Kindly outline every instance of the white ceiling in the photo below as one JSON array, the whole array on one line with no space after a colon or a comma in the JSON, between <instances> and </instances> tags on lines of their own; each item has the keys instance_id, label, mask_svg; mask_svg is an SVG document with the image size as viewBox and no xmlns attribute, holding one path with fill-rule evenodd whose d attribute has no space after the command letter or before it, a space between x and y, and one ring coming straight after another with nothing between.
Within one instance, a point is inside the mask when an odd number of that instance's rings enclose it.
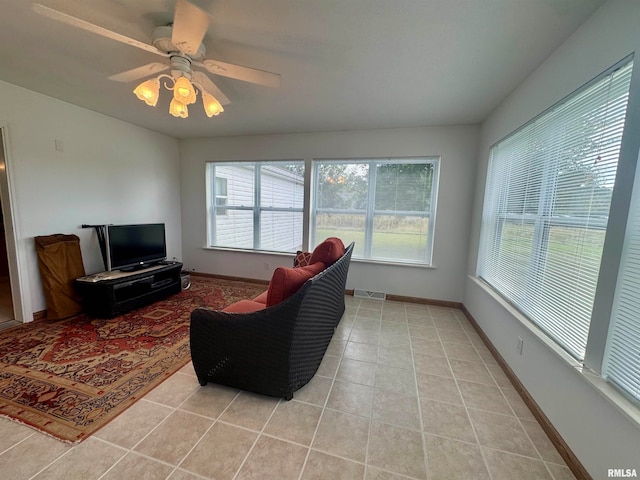
<instances>
[{"instance_id":1,"label":"white ceiling","mask_svg":"<svg viewBox=\"0 0 640 480\"><path fill-rule=\"evenodd\" d=\"M211 136L444 125L479 123L602 4L605 0L192 0L214 17L204 41L207 57L282 74L282 86L274 89L209 75L232 102L219 117L206 118L200 103L191 106L189 119L175 119L168 114L169 93L165 91L155 109L137 100L132 92L137 82L125 84L107 80L108 76L163 58L36 14L28 0L0 0L0 79L141 126L179 138ZM153 27L171 22L174 0L42 0L38 2L149 44Z\"/></svg>"}]
</instances>

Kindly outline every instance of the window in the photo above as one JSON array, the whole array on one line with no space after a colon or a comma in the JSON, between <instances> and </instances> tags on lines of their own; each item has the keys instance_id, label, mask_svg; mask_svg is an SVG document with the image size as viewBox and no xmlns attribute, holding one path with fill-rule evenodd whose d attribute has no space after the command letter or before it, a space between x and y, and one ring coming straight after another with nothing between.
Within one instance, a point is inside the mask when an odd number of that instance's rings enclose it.
<instances>
[{"instance_id":1,"label":"window","mask_svg":"<svg viewBox=\"0 0 640 480\"><path fill-rule=\"evenodd\" d=\"M209 246L288 252L294 252L302 247L304 182L304 163L300 161L274 161L270 162L209 162L207 166L208 230Z\"/></svg>"},{"instance_id":2,"label":"window","mask_svg":"<svg viewBox=\"0 0 640 480\"><path fill-rule=\"evenodd\" d=\"M393 159L349 160L318 160L314 162L314 196L312 244L316 244L329 236L339 236L346 244L355 241L354 257L378 260L422 264L431 264L439 160L435 158L397 158Z\"/></svg>"},{"instance_id":3,"label":"window","mask_svg":"<svg viewBox=\"0 0 640 480\"><path fill-rule=\"evenodd\" d=\"M615 179L625 117L632 66L630 62L590 83L491 148L487 177L479 254L478 274L576 359L583 360L586 346L613 188Z\"/></svg>"}]
</instances>

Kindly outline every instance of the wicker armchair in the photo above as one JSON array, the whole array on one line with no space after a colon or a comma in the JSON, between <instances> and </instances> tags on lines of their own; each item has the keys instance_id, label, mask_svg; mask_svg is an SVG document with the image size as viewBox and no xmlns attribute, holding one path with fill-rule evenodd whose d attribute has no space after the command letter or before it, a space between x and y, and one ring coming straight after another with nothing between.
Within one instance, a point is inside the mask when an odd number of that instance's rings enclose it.
<instances>
[{"instance_id":1,"label":"wicker armchair","mask_svg":"<svg viewBox=\"0 0 640 480\"><path fill-rule=\"evenodd\" d=\"M336 262L309 280L294 294L276 305L250 313L235 313L199 308L192 312L190 335L192 362L200 384L205 385L209 381L266 395L291 399L294 392L306 384L316 372L337 325L345 310L344 295L347 276L354 244L352 243Z\"/></svg>"}]
</instances>

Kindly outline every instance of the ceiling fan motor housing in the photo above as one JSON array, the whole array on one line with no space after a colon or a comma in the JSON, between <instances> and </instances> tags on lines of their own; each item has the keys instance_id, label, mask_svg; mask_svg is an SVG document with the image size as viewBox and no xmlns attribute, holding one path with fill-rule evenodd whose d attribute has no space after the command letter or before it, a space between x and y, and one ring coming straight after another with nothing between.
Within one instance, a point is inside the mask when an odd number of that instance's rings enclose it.
<instances>
[{"instance_id":1,"label":"ceiling fan motor housing","mask_svg":"<svg viewBox=\"0 0 640 480\"><path fill-rule=\"evenodd\" d=\"M204 60L206 53L206 47L201 43L196 54L192 55L188 55L181 53L179 49L172 43L172 34L173 30L171 25L167 26L161 26L154 29L152 33L152 43L160 52L171 54L173 53L183 55L194 61L200 61Z\"/></svg>"}]
</instances>

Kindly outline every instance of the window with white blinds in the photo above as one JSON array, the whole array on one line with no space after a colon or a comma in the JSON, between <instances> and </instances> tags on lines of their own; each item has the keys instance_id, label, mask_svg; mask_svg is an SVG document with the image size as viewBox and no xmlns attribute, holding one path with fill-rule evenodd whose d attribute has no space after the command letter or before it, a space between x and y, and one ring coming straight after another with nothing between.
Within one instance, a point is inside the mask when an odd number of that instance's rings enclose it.
<instances>
[{"instance_id":1,"label":"window with white blinds","mask_svg":"<svg viewBox=\"0 0 640 480\"><path fill-rule=\"evenodd\" d=\"M625 117L632 66L631 61L577 91L491 148L484 203L478 270L480 276L576 359L582 360L584 356L617 165Z\"/></svg>"},{"instance_id":2,"label":"window with white blinds","mask_svg":"<svg viewBox=\"0 0 640 480\"><path fill-rule=\"evenodd\" d=\"M624 391L636 402L640 402L640 180L638 176L640 170L636 176L634 192L632 198L621 260L621 264L610 324L602 371L604 377Z\"/></svg>"}]
</instances>

